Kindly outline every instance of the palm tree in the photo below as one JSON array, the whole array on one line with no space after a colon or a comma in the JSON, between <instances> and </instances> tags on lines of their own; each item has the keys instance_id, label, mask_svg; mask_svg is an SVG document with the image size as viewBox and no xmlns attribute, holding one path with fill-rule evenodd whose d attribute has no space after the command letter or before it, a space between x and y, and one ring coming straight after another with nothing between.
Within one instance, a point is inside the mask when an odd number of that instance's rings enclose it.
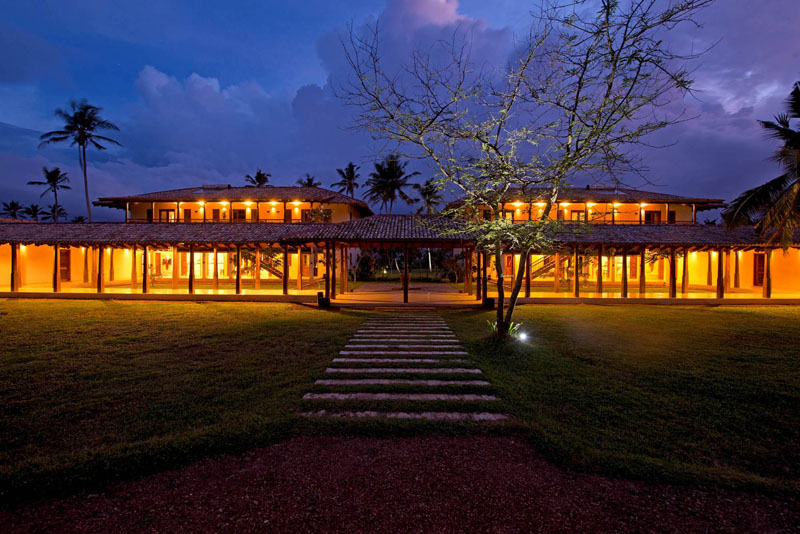
<instances>
[{"instance_id":1,"label":"palm tree","mask_svg":"<svg viewBox=\"0 0 800 534\"><path fill-rule=\"evenodd\" d=\"M6 202L2 203L2 210L0 210L0 215L2 215L14 219L22 218L19 216L22 215L23 207L18 201L11 201L7 203Z\"/></svg>"},{"instance_id":2,"label":"palm tree","mask_svg":"<svg viewBox=\"0 0 800 534\"><path fill-rule=\"evenodd\" d=\"M436 183L434 179L429 179L423 184L413 184L412 187L418 192L422 203L416 213L422 213L423 211L427 214L432 214L437 212L437 206L443 202L443 197L440 192L440 188Z\"/></svg>"},{"instance_id":3,"label":"palm tree","mask_svg":"<svg viewBox=\"0 0 800 534\"><path fill-rule=\"evenodd\" d=\"M48 221L57 222L58 219L67 219L67 213L62 206L53 204L49 205L42 218L44 221Z\"/></svg>"},{"instance_id":4,"label":"palm tree","mask_svg":"<svg viewBox=\"0 0 800 534\"><path fill-rule=\"evenodd\" d=\"M800 82L796 82L786 102L788 112L777 115L774 121L759 121L770 137L783 143L772 158L782 167L783 174L759 186L744 192L731 203L723 212L722 216L729 229L744 225L756 223L756 228L764 235L770 233L769 242L780 241L785 250L792 243L795 230L800 226L800 129L792 129L791 120L800 120Z\"/></svg>"},{"instance_id":5,"label":"palm tree","mask_svg":"<svg viewBox=\"0 0 800 534\"><path fill-rule=\"evenodd\" d=\"M321 186L321 182L317 181L314 176L313 176L306 172L305 178L298 179L296 183L301 186L306 187L317 187Z\"/></svg>"},{"instance_id":6,"label":"palm tree","mask_svg":"<svg viewBox=\"0 0 800 534\"><path fill-rule=\"evenodd\" d=\"M54 194L54 205L58 206L58 189L67 190L72 188L67 185L69 183L69 179L66 173L62 173L58 167L49 170L45 167L43 167L43 172L45 177L45 181L32 181L26 182L30 185L45 186L45 190L40 196L40 198L51 192Z\"/></svg>"},{"instance_id":7,"label":"palm tree","mask_svg":"<svg viewBox=\"0 0 800 534\"><path fill-rule=\"evenodd\" d=\"M44 133L40 138L39 149L50 144L71 140L71 146L77 145L79 150L79 161L83 174L86 206L89 223L92 219L88 185L86 152L87 146L91 145L100 150L107 148L100 143L103 142L121 146L116 140L95 133L100 130L110 130L119 131L118 127L112 123L101 118L100 113L102 109L89 104L83 98L81 101L70 101L71 113L57 108L54 114L65 122L63 129Z\"/></svg>"},{"instance_id":8,"label":"palm tree","mask_svg":"<svg viewBox=\"0 0 800 534\"><path fill-rule=\"evenodd\" d=\"M343 169L337 169L337 172L342 180L332 184L332 187L338 188L340 193L345 193L347 196L354 197L355 189L359 187L357 180L361 177L357 170L360 170L360 166L355 166L353 162L349 162L347 166Z\"/></svg>"},{"instance_id":9,"label":"palm tree","mask_svg":"<svg viewBox=\"0 0 800 534\"><path fill-rule=\"evenodd\" d=\"M407 162L401 163L397 154L390 154L381 162L376 162L374 166L375 170L365 184L368 188L367 199L373 202L380 202L382 212L388 208L388 213L392 213L394 202L399 198L410 204L415 201L406 194L403 188L408 186L408 180L420 172L414 172L407 175L405 170Z\"/></svg>"},{"instance_id":10,"label":"palm tree","mask_svg":"<svg viewBox=\"0 0 800 534\"><path fill-rule=\"evenodd\" d=\"M38 204L30 204L22 209L22 214L28 217L32 220L38 222L40 217L42 217L45 213L42 209Z\"/></svg>"},{"instance_id":11,"label":"palm tree","mask_svg":"<svg viewBox=\"0 0 800 534\"><path fill-rule=\"evenodd\" d=\"M245 174L245 181L257 187L261 187L265 186L268 182L271 175L270 173L265 173L259 168L253 177L249 174Z\"/></svg>"},{"instance_id":12,"label":"palm tree","mask_svg":"<svg viewBox=\"0 0 800 534\"><path fill-rule=\"evenodd\" d=\"M83 223L87 222L87 221L86 217L82 216L75 216L69 221L72 223Z\"/></svg>"}]
</instances>

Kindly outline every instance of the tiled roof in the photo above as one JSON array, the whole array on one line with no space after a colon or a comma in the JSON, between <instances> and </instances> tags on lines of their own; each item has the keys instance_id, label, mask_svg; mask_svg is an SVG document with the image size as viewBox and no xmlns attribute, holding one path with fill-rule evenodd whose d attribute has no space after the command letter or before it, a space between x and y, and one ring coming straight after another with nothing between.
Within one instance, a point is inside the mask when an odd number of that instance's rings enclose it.
<instances>
[{"instance_id":1,"label":"tiled roof","mask_svg":"<svg viewBox=\"0 0 800 534\"><path fill-rule=\"evenodd\" d=\"M317 187L287 186L271 186L257 187L251 186L237 187L226 185L209 185L126 196L112 197L100 197L93 205L109 207L124 208L126 202L184 202L203 201L207 202L228 201L274 201L281 202L285 201L318 202L348 204L357 205L364 213L372 214L371 209L364 201L350 197L340 193Z\"/></svg>"},{"instance_id":2,"label":"tiled roof","mask_svg":"<svg viewBox=\"0 0 800 534\"><path fill-rule=\"evenodd\" d=\"M4 217L0 217L0 223L19 223L32 222L32 221L21 219L17 219Z\"/></svg>"},{"instance_id":3,"label":"tiled roof","mask_svg":"<svg viewBox=\"0 0 800 534\"><path fill-rule=\"evenodd\" d=\"M401 244L447 243L452 246L471 241L470 235L461 230L460 222L441 216L413 215L379 215L340 223L289 224L285 223L33 223L28 224L0 223L0 243L84 245L169 244L294 244L315 243L330 240L357 245L374 243ZM592 246L599 244L622 247L653 246L697 247L710 246L762 246L767 244L765 239L751 227L743 227L729 233L722 225L605 225L569 226L557 233L556 240L564 245ZM794 241L800 245L800 231Z\"/></svg>"}]
</instances>

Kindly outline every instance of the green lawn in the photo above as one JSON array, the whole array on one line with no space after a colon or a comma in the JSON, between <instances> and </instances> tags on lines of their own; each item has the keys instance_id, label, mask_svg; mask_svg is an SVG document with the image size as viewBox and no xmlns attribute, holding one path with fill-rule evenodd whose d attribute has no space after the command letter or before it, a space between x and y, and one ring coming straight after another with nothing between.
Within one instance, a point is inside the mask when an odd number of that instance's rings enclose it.
<instances>
[{"instance_id":1,"label":"green lawn","mask_svg":"<svg viewBox=\"0 0 800 534\"><path fill-rule=\"evenodd\" d=\"M0 301L0 329L3 341L0 353L0 500L21 492L49 493L67 485L77 485L174 466L217 451L234 451L279 440L287 435L302 394L330 360L331 353L343 344L364 318L359 312L334 313L284 304L57 301L22 301Z\"/></svg>"},{"instance_id":2,"label":"green lawn","mask_svg":"<svg viewBox=\"0 0 800 534\"><path fill-rule=\"evenodd\" d=\"M482 338L491 313L445 313L461 339L468 341L482 368L539 449L558 461L586 469L600 469L638 478L685 482L715 482L723 485L799 491L800 487L800 309L787 307L686 308L643 306L531 306L519 308L516 316L530 340L503 346L487 346Z\"/></svg>"},{"instance_id":3,"label":"green lawn","mask_svg":"<svg viewBox=\"0 0 800 534\"><path fill-rule=\"evenodd\" d=\"M0 301L0 404L0 500L33 493L47 494L172 467L219 452L234 452L271 443L291 435L337 431L397 435L415 431L467 432L475 426L413 425L397 422L331 426L302 421L294 414L303 407L301 397L369 312L329 312L286 304L33 301ZM800 475L800 310L793 308L697 308L625 306L539 306L519 308L518 317L531 340L502 346L486 343L488 312L442 311L484 370L515 422L496 431L525 434L544 453L561 464L652 480L708 483L798 492Z\"/></svg>"}]
</instances>

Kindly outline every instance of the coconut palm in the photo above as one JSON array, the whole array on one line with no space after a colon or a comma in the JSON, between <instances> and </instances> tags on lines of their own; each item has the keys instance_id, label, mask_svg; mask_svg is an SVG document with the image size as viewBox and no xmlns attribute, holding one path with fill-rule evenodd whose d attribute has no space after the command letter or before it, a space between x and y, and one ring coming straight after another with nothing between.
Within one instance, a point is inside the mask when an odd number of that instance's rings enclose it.
<instances>
[{"instance_id":1,"label":"coconut palm","mask_svg":"<svg viewBox=\"0 0 800 534\"><path fill-rule=\"evenodd\" d=\"M55 115L65 121L63 129L44 133L40 138L39 148L54 143L69 141L72 147L77 145L79 152L79 163L83 172L85 199L89 223L92 219L90 198L88 187L86 149L90 145L100 150L105 150L105 146L100 142L122 146L119 142L111 138L98 134L99 130L110 130L119 131L118 127L112 123L100 117L101 108L88 104L86 100L70 101L71 112L56 108Z\"/></svg>"},{"instance_id":2,"label":"coconut palm","mask_svg":"<svg viewBox=\"0 0 800 534\"><path fill-rule=\"evenodd\" d=\"M19 219L22 214L24 208L19 202L15 201L8 202L2 202L2 210L0 210L0 215L10 218L15 219Z\"/></svg>"},{"instance_id":3,"label":"coconut palm","mask_svg":"<svg viewBox=\"0 0 800 534\"><path fill-rule=\"evenodd\" d=\"M319 187L321 184L321 182L317 181L314 176L313 176L306 172L305 178L298 179L296 183L301 186L306 187Z\"/></svg>"},{"instance_id":4,"label":"coconut palm","mask_svg":"<svg viewBox=\"0 0 800 534\"><path fill-rule=\"evenodd\" d=\"M415 201L404 192L403 188L409 186L408 180L420 172L406 173L407 162L400 162L398 154L390 154L383 161L374 163L375 172L370 173L370 177L365 184L368 188L366 198L372 202L380 203L382 211L392 212L394 202L399 198L409 204Z\"/></svg>"},{"instance_id":5,"label":"coconut palm","mask_svg":"<svg viewBox=\"0 0 800 534\"><path fill-rule=\"evenodd\" d=\"M22 214L34 221L38 222L40 217L44 216L44 210L37 204L30 204L22 209Z\"/></svg>"},{"instance_id":6,"label":"coconut palm","mask_svg":"<svg viewBox=\"0 0 800 534\"><path fill-rule=\"evenodd\" d=\"M724 210L722 216L729 229L743 225L756 223L756 227L763 235L769 235L769 242L781 241L782 247L787 248L792 242L794 233L800 225L800 129L792 129L792 120L800 120L800 82L796 82L786 102L787 111L776 116L773 121L759 121L761 125L768 133L768 137L782 141L782 146L775 152L774 159L781 167L783 172L780 176L741 194Z\"/></svg>"},{"instance_id":7,"label":"coconut palm","mask_svg":"<svg viewBox=\"0 0 800 534\"><path fill-rule=\"evenodd\" d=\"M67 219L67 213L62 206L53 204L48 206L48 209L44 213L41 220L56 222L60 219Z\"/></svg>"},{"instance_id":8,"label":"coconut palm","mask_svg":"<svg viewBox=\"0 0 800 534\"><path fill-rule=\"evenodd\" d=\"M67 185L69 183L69 179L66 173L62 173L58 167L49 170L45 167L42 168L45 177L45 181L29 181L27 185L45 186L45 190L40 196L40 198L51 192L54 194L54 205L58 207L58 190L67 190L72 188Z\"/></svg>"},{"instance_id":9,"label":"coconut palm","mask_svg":"<svg viewBox=\"0 0 800 534\"><path fill-rule=\"evenodd\" d=\"M70 221L72 223L83 223L87 222L87 221L86 217L82 216L75 216L77 217L73 217Z\"/></svg>"},{"instance_id":10,"label":"coconut palm","mask_svg":"<svg viewBox=\"0 0 800 534\"><path fill-rule=\"evenodd\" d=\"M343 169L337 169L337 172L342 180L332 184L332 187L338 188L338 191L352 197L354 196L355 189L359 187L357 181L360 177L359 171L361 166L356 166L353 162L349 162L347 166Z\"/></svg>"},{"instance_id":11,"label":"coconut palm","mask_svg":"<svg viewBox=\"0 0 800 534\"><path fill-rule=\"evenodd\" d=\"M421 205L416 212L418 213L434 214L437 210L437 206L443 202L443 197L440 192L440 188L434 179L429 179L423 184L413 184L412 186L419 194Z\"/></svg>"},{"instance_id":12,"label":"coconut palm","mask_svg":"<svg viewBox=\"0 0 800 534\"><path fill-rule=\"evenodd\" d=\"M271 175L270 173L265 173L259 168L256 172L254 176L247 174L245 176L245 181L248 183L257 187L261 187L265 186L268 182Z\"/></svg>"}]
</instances>

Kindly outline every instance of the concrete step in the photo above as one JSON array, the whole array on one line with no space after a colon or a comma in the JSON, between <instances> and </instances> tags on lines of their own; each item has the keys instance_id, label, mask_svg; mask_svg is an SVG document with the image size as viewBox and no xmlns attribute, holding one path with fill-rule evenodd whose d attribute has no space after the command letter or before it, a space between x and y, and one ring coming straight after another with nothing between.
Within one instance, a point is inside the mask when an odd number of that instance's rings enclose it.
<instances>
[{"instance_id":1,"label":"concrete step","mask_svg":"<svg viewBox=\"0 0 800 534\"><path fill-rule=\"evenodd\" d=\"M421 393L377 393L358 392L354 393L307 393L303 396L303 400L335 400L348 401L352 400L375 401L446 401L469 402L495 401L499 400L495 395L476 394Z\"/></svg>"},{"instance_id":2,"label":"concrete step","mask_svg":"<svg viewBox=\"0 0 800 534\"><path fill-rule=\"evenodd\" d=\"M432 364L445 362L448 363L468 363L470 360L460 359L441 359L419 358L400 359L390 358L334 358L332 363L385 363L400 364L423 363L427 363Z\"/></svg>"},{"instance_id":3,"label":"concrete step","mask_svg":"<svg viewBox=\"0 0 800 534\"><path fill-rule=\"evenodd\" d=\"M375 373L386 374L390 373L411 374L482 374L482 370L475 368L329 368L325 369L325 373L362 374Z\"/></svg>"},{"instance_id":4,"label":"concrete step","mask_svg":"<svg viewBox=\"0 0 800 534\"><path fill-rule=\"evenodd\" d=\"M414 351L410 350L402 351L376 350L349 351L342 350L338 354L343 356L352 355L361 355L365 356L372 355L418 355L422 356L431 355L429 356L438 355L467 355L468 351L458 350Z\"/></svg>"},{"instance_id":5,"label":"concrete step","mask_svg":"<svg viewBox=\"0 0 800 534\"><path fill-rule=\"evenodd\" d=\"M438 387L447 386L477 386L479 387L490 386L490 382L483 380L446 380L424 379L317 379L314 384L324 386L359 386L370 385L393 386L397 385L414 386Z\"/></svg>"},{"instance_id":6,"label":"concrete step","mask_svg":"<svg viewBox=\"0 0 800 534\"><path fill-rule=\"evenodd\" d=\"M508 416L504 414L484 412L475 413L467 412L390 412L368 411L335 411L320 410L312 412L303 412L301 415L305 417L323 417L356 419L373 418L399 419L418 420L451 421L462 421L493 422L507 420Z\"/></svg>"}]
</instances>

